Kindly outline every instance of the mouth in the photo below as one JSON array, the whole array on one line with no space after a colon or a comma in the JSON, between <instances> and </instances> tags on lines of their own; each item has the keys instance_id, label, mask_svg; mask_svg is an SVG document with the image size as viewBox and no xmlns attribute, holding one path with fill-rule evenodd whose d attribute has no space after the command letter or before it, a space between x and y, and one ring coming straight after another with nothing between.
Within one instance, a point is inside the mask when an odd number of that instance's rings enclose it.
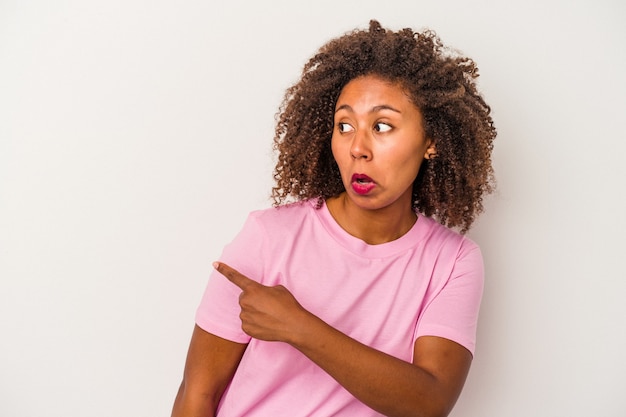
<instances>
[{"instance_id":1,"label":"mouth","mask_svg":"<svg viewBox=\"0 0 626 417\"><path fill-rule=\"evenodd\" d=\"M368 176L364 174L353 174L351 180L352 189L358 194L363 195L368 194L376 185L373 179Z\"/></svg>"},{"instance_id":2,"label":"mouth","mask_svg":"<svg viewBox=\"0 0 626 417\"><path fill-rule=\"evenodd\" d=\"M373 183L374 181L368 176L364 174L360 174L356 173L352 175L352 182L356 182L361 184L368 183Z\"/></svg>"}]
</instances>

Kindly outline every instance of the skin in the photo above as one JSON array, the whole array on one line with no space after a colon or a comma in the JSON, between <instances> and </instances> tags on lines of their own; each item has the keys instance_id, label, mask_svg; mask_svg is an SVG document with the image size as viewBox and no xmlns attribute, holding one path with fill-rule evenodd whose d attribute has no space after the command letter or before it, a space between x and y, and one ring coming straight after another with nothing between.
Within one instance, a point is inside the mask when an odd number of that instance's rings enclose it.
<instances>
[{"instance_id":1,"label":"skin","mask_svg":"<svg viewBox=\"0 0 626 417\"><path fill-rule=\"evenodd\" d=\"M289 344L318 365L361 401L380 413L390 416L446 416L452 408L464 384L472 359L470 352L459 344L439 337L421 337L414 343L414 362L409 363L364 345L335 329L301 306L288 289L282 286L267 287L241 274L226 264L215 262L214 267L241 290L240 302L243 331L252 337L261 340ZM326 202L337 223L348 232L371 244L389 242L405 234L418 219L411 207L411 187L421 163L435 151L432 141L425 137L420 113L400 87L372 75L355 79L345 86L337 102L332 147L347 192ZM214 336L196 327L193 334L185 368L184 379L176 399L172 416L183 417L213 415L226 386L231 379L246 347ZM364 196L353 191L351 183L353 173L364 173L374 180L375 186Z\"/></svg>"},{"instance_id":2,"label":"skin","mask_svg":"<svg viewBox=\"0 0 626 417\"><path fill-rule=\"evenodd\" d=\"M413 183L424 159L435 152L433 142L425 137L421 113L399 86L373 76L355 78L345 86L337 101L332 139L332 151L339 168L346 192L327 201L327 205L334 218L346 231L370 244L379 244L394 240L405 234L413 225L417 218L411 204ZM352 190L352 174L365 174L374 181L375 187L365 195L361 195Z\"/></svg>"},{"instance_id":3,"label":"skin","mask_svg":"<svg viewBox=\"0 0 626 417\"><path fill-rule=\"evenodd\" d=\"M234 374L246 348L246 344L241 344L222 339L203 330L196 325L193 331L184 371L184 376L175 400L171 417L201 417L214 416L219 402L228 383Z\"/></svg>"}]
</instances>

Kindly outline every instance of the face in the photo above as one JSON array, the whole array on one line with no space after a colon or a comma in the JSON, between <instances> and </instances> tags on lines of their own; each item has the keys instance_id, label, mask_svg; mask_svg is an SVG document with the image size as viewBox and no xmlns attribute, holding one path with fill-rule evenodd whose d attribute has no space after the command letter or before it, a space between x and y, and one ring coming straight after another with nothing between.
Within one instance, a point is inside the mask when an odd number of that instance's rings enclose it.
<instances>
[{"instance_id":1,"label":"face","mask_svg":"<svg viewBox=\"0 0 626 417\"><path fill-rule=\"evenodd\" d=\"M347 196L360 208L372 210L394 207L410 211L412 204L412 185L423 161L434 149L430 141L425 137L420 110L414 105L401 87L375 76L363 76L350 81L343 89L336 104L332 140L332 151L339 168Z\"/></svg>"}]
</instances>

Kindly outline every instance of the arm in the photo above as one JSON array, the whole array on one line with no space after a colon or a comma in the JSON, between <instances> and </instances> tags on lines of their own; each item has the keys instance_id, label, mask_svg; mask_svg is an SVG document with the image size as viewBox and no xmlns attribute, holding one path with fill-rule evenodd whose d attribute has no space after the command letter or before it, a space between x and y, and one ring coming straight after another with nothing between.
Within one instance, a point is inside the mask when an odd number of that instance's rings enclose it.
<instances>
[{"instance_id":1,"label":"arm","mask_svg":"<svg viewBox=\"0 0 626 417\"><path fill-rule=\"evenodd\" d=\"M185 366L184 376L175 400L171 417L199 417L214 416L221 397L226 387L231 380L245 350L247 345L229 341L208 333L196 325L193 332Z\"/></svg>"},{"instance_id":2,"label":"arm","mask_svg":"<svg viewBox=\"0 0 626 417\"><path fill-rule=\"evenodd\" d=\"M328 325L316 317L312 316L287 341L328 373L357 398L378 412L390 416L446 416L450 412L460 393L471 364L472 356L468 350L452 341L437 337L421 337L415 342L413 363L409 363L369 347L354 340Z\"/></svg>"},{"instance_id":3,"label":"arm","mask_svg":"<svg viewBox=\"0 0 626 417\"><path fill-rule=\"evenodd\" d=\"M472 357L468 350L452 341L437 337L421 337L415 342L413 363L409 363L366 346L333 328L300 306L288 290L281 286L267 287L247 278L225 264L217 263L215 268L243 290L240 297L242 328L247 334L258 339L272 341L281 341L292 345L323 369L358 399L380 413L391 416L446 416L452 408L461 390L468 372Z\"/></svg>"}]
</instances>

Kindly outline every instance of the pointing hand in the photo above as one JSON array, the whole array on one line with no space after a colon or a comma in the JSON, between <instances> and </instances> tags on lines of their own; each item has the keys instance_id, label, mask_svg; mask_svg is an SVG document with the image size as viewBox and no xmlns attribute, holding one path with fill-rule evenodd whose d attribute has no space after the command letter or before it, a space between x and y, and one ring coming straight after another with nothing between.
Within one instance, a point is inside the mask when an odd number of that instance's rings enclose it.
<instances>
[{"instance_id":1,"label":"pointing hand","mask_svg":"<svg viewBox=\"0 0 626 417\"><path fill-rule=\"evenodd\" d=\"M241 311L240 316L242 323L242 330L250 336L260 340L289 342L296 332L301 329L308 313L285 287L281 285L271 287L263 285L245 276L226 264L219 262L213 263L214 268L242 290L239 300Z\"/></svg>"}]
</instances>

